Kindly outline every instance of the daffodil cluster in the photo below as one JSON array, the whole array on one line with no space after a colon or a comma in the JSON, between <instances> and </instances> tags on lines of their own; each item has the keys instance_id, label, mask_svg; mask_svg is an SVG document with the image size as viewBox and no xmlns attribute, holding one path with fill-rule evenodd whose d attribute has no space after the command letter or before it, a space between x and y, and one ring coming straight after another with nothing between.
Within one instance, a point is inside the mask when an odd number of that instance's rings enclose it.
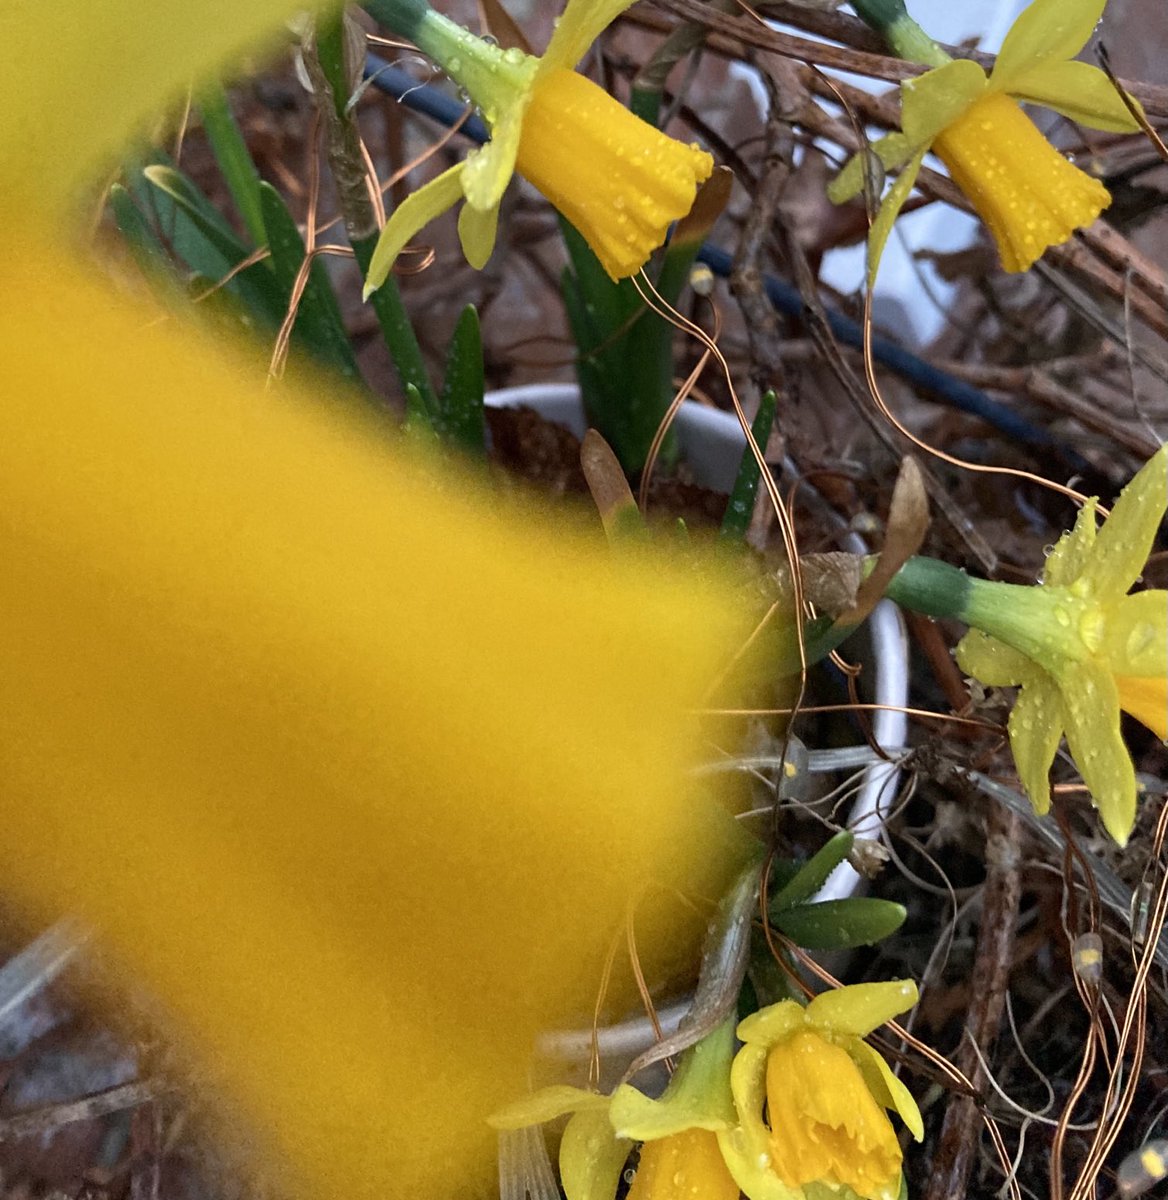
<instances>
[{"instance_id":1,"label":"daffodil cluster","mask_svg":"<svg viewBox=\"0 0 1168 1200\"><path fill-rule=\"evenodd\" d=\"M869 241L869 275L873 278L893 222L910 193L926 153L932 148L988 227L1007 271L1026 271L1049 247L1066 241L1075 229L1090 224L1111 201L1106 188L1058 153L1021 109L1018 101L1040 104L1083 124L1103 130L1131 132L1139 126L1102 70L1075 60L1102 15L1106 0L1033 0L1008 31L990 74L971 59L950 59L912 23L899 0L854 0L853 7L883 33L897 51L934 68L901 84L902 129L878 140L869 148L884 168L901 170L877 211ZM864 186L864 154L853 158L829 188L829 197L838 204L859 194Z\"/></svg>"},{"instance_id":2,"label":"daffodil cluster","mask_svg":"<svg viewBox=\"0 0 1168 1200\"><path fill-rule=\"evenodd\" d=\"M641 1144L630 1200L735 1200L741 1190L751 1200L812 1200L827 1194L866 1200L895 1200L901 1189L901 1149L887 1111L896 1111L918 1141L923 1133L920 1112L910 1093L864 1037L917 1002L917 990L911 980L843 987L816 997L806 1007L789 999L763 1009L738 1024L736 1035L744 1044L735 1054L735 1026L731 1019L685 1054L663 1097L656 1101L624 1083L610 1096L565 1086L546 1088L494 1115L492 1122L498 1129L517 1129L571 1113L560 1147L561 1181L567 1200L612 1200L634 1145Z\"/></svg>"},{"instance_id":3,"label":"daffodil cluster","mask_svg":"<svg viewBox=\"0 0 1168 1200\"><path fill-rule=\"evenodd\" d=\"M1071 755L1113 839L1125 844L1135 821L1138 784L1121 729L1121 712L1129 713L1163 739L1168 739L1168 592L1152 588L1128 594L1144 569L1168 502L1168 447L1161 449L1130 482L1102 527L1097 528L1095 499L1083 505L1073 529L1061 538L1047 559L1041 585L1021 586L971 578L949 565L925 559L911 559L891 583L887 595L908 607L936 616L959 618L972 627L956 648L957 661L967 673L987 685L1021 687L1009 719L1010 744L1022 784L1038 813L1050 809L1049 771L1065 732Z\"/></svg>"},{"instance_id":4,"label":"daffodil cluster","mask_svg":"<svg viewBox=\"0 0 1168 1200\"><path fill-rule=\"evenodd\" d=\"M484 266L494 246L500 201L513 173L518 170L580 231L611 277L618 279L634 274L663 241L670 224L690 210L699 184L711 175L714 160L706 152L660 133L573 69L593 41L634 0L569 0L543 56L537 58L515 48L505 49L475 36L416 0L377 0L367 6L376 16L415 42L465 88L491 128L491 141L411 195L397 208L383 230L366 280L366 294L382 285L402 249L424 225L462 200L458 231L466 259L476 268Z\"/></svg>"}]
</instances>

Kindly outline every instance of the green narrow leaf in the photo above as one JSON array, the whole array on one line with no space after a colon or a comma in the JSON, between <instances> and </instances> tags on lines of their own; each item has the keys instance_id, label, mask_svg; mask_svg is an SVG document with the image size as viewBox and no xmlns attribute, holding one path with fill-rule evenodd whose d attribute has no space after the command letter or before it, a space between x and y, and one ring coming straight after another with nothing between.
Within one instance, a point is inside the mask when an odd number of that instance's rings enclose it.
<instances>
[{"instance_id":1,"label":"green narrow leaf","mask_svg":"<svg viewBox=\"0 0 1168 1200\"><path fill-rule=\"evenodd\" d=\"M438 415L438 405L415 333L395 280L391 275L369 298L388 350L404 390L414 386L433 420ZM365 238L350 239L363 278L367 277L369 265L379 236L375 233Z\"/></svg>"},{"instance_id":2,"label":"green narrow leaf","mask_svg":"<svg viewBox=\"0 0 1168 1200\"><path fill-rule=\"evenodd\" d=\"M814 855L796 869L779 890L770 894L768 907L773 920L781 913L803 903L820 890L830 875L846 858L851 851L854 843L854 837L850 831L845 830L836 834Z\"/></svg>"},{"instance_id":3,"label":"green narrow leaf","mask_svg":"<svg viewBox=\"0 0 1168 1200\"><path fill-rule=\"evenodd\" d=\"M176 169L160 165L146 167L144 174L151 184L169 197L188 218L204 239L222 258L230 269L235 267L248 256L248 252L222 217L189 179ZM239 273L231 282L252 318L264 328L278 328L286 311L287 297L271 271L263 265L254 264Z\"/></svg>"},{"instance_id":4,"label":"green narrow leaf","mask_svg":"<svg viewBox=\"0 0 1168 1200\"><path fill-rule=\"evenodd\" d=\"M745 536L753 510L761 472L749 445L744 448L743 456L733 489L726 508L721 527L721 537L733 540L742 540ZM761 399L759 409L751 427L754 440L764 453L769 439L776 411L776 397L773 390L768 390Z\"/></svg>"},{"instance_id":5,"label":"green narrow leaf","mask_svg":"<svg viewBox=\"0 0 1168 1200\"><path fill-rule=\"evenodd\" d=\"M311 266L307 283L298 306L294 334L299 343L321 362L334 368L347 378L360 381L360 374L351 344L346 333L341 312L324 265L318 258ZM265 230L275 277L286 294L290 295L306 253L305 245L295 222L278 192L265 182L260 184L259 193Z\"/></svg>"},{"instance_id":6,"label":"green narrow leaf","mask_svg":"<svg viewBox=\"0 0 1168 1200\"><path fill-rule=\"evenodd\" d=\"M414 384L405 384L404 388L406 403L404 430L406 435L420 443L437 447L439 443L439 436L433 416L420 390Z\"/></svg>"},{"instance_id":7,"label":"green narrow leaf","mask_svg":"<svg viewBox=\"0 0 1168 1200\"><path fill-rule=\"evenodd\" d=\"M343 10L339 8L333 13L319 15L317 20L315 39L317 56L332 93L338 115L342 115L349 98L348 79L345 62L345 43Z\"/></svg>"},{"instance_id":8,"label":"green narrow leaf","mask_svg":"<svg viewBox=\"0 0 1168 1200\"><path fill-rule=\"evenodd\" d=\"M439 399L440 425L444 435L456 444L474 453L481 454L485 451L484 375L481 334L477 309L468 303L460 315L447 352L442 392Z\"/></svg>"},{"instance_id":9,"label":"green narrow leaf","mask_svg":"<svg viewBox=\"0 0 1168 1200\"><path fill-rule=\"evenodd\" d=\"M841 950L872 944L894 933L906 919L905 907L893 902L874 898L852 898L798 906L772 915L773 925L800 947L815 950Z\"/></svg>"},{"instance_id":10,"label":"green narrow leaf","mask_svg":"<svg viewBox=\"0 0 1168 1200\"><path fill-rule=\"evenodd\" d=\"M617 454L628 474L640 472L658 425L672 397L672 327L648 309L631 280L612 281L578 231L561 218L561 224L576 284L577 296L565 296L578 353L578 373L587 416ZM661 461L666 466L677 459L677 440L672 431L662 446Z\"/></svg>"},{"instance_id":11,"label":"green narrow leaf","mask_svg":"<svg viewBox=\"0 0 1168 1200\"><path fill-rule=\"evenodd\" d=\"M203 123L212 152L254 247L266 244L266 227L262 211L260 195L260 176L232 113L224 89L217 81L203 87L199 103Z\"/></svg>"},{"instance_id":12,"label":"green narrow leaf","mask_svg":"<svg viewBox=\"0 0 1168 1200\"><path fill-rule=\"evenodd\" d=\"M109 201L116 224L140 270L161 300L171 307L187 307L187 298L176 275L170 259L161 243L142 215L129 193L121 184L115 184L110 188Z\"/></svg>"}]
</instances>

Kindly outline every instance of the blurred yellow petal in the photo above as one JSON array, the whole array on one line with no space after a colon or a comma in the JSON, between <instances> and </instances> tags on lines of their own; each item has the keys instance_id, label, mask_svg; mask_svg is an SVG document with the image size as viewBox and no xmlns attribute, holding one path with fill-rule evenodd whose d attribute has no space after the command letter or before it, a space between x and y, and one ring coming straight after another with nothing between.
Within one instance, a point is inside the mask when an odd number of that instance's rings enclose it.
<instances>
[{"instance_id":1,"label":"blurred yellow petal","mask_svg":"<svg viewBox=\"0 0 1168 1200\"><path fill-rule=\"evenodd\" d=\"M1074 58L1086 43L1102 15L1107 0L1033 0L1014 22L1005 37L997 56L991 79L992 86L999 91L1013 91L1015 78L1040 63Z\"/></svg>"},{"instance_id":2,"label":"blurred yellow petal","mask_svg":"<svg viewBox=\"0 0 1168 1200\"><path fill-rule=\"evenodd\" d=\"M739 1190L724 1161L715 1134L704 1129L693 1128L655 1141L647 1142L642 1149L636 1175L628 1194L628 1200L738 1200Z\"/></svg>"},{"instance_id":3,"label":"blurred yellow petal","mask_svg":"<svg viewBox=\"0 0 1168 1200\"><path fill-rule=\"evenodd\" d=\"M569 0L563 12L556 22L555 29L541 60L540 73L574 68L594 41L612 21L632 5L635 0Z\"/></svg>"},{"instance_id":4,"label":"blurred yellow petal","mask_svg":"<svg viewBox=\"0 0 1168 1200\"><path fill-rule=\"evenodd\" d=\"M837 1034L863 1037L915 1005L918 999L918 988L913 980L894 980L833 988L815 996L806 1007L806 1024Z\"/></svg>"},{"instance_id":5,"label":"blurred yellow petal","mask_svg":"<svg viewBox=\"0 0 1168 1200\"><path fill-rule=\"evenodd\" d=\"M1010 95L1027 102L1041 104L1081 124L1097 129L1115 132L1137 132L1140 128L1139 122L1132 116L1116 89L1103 71L1087 63L1076 61L1047 61L1027 70L1013 81L1009 89Z\"/></svg>"},{"instance_id":6,"label":"blurred yellow petal","mask_svg":"<svg viewBox=\"0 0 1168 1200\"><path fill-rule=\"evenodd\" d=\"M691 210L698 185L714 170L712 157L696 147L671 139L631 113L600 87L575 72L557 68L538 78L527 112L516 167L578 229L610 275L617 279L636 273L664 238L670 224Z\"/></svg>"},{"instance_id":7,"label":"blurred yellow petal","mask_svg":"<svg viewBox=\"0 0 1168 1200\"><path fill-rule=\"evenodd\" d=\"M457 164L413 192L395 209L381 232L368 269L364 290L364 299L384 283L401 251L426 224L455 205L462 196L462 174L466 164Z\"/></svg>"},{"instance_id":8,"label":"blurred yellow petal","mask_svg":"<svg viewBox=\"0 0 1168 1200\"><path fill-rule=\"evenodd\" d=\"M732 651L731 600L666 565L624 564L572 532L570 521L525 519L467 479L432 479L373 423L348 418L310 389L266 395L247 362L198 337L160 326L98 286L76 260L10 241L1 268L6 401L0 409L0 614L0 744L7 796L0 810L5 899L43 919L69 908L87 918L131 977L151 990L279 1152L297 1186L316 1196L446 1195L453 1177L474 1188L492 1157L485 1115L522 1090L529 1039L595 986L608 939L624 918L634 880L681 888L697 852L683 799L685 754L698 740L683 715ZM667 939L638 925L643 957Z\"/></svg>"},{"instance_id":9,"label":"blurred yellow petal","mask_svg":"<svg viewBox=\"0 0 1168 1200\"><path fill-rule=\"evenodd\" d=\"M1005 270L1015 272L1028 269L1050 246L1064 243L1078 227L1089 225L1111 203L1107 188L1072 164L1047 141L1014 100L1000 93L986 94L937 137L933 147L994 237Z\"/></svg>"},{"instance_id":10,"label":"blurred yellow petal","mask_svg":"<svg viewBox=\"0 0 1168 1200\"><path fill-rule=\"evenodd\" d=\"M1157 677L1143 677L1115 676L1121 708L1133 716L1163 740L1168 741L1168 672Z\"/></svg>"},{"instance_id":11,"label":"blurred yellow petal","mask_svg":"<svg viewBox=\"0 0 1168 1200\"><path fill-rule=\"evenodd\" d=\"M101 4L73 0L51 5L25 0L0 4L0 43L4 48L4 68L0 75L0 211L30 213L41 219L60 218L81 185L91 181L147 119L155 119L201 75L223 66L277 28L281 20L312 5L290 0L199 0L198 4L173 0L102 0Z\"/></svg>"}]
</instances>

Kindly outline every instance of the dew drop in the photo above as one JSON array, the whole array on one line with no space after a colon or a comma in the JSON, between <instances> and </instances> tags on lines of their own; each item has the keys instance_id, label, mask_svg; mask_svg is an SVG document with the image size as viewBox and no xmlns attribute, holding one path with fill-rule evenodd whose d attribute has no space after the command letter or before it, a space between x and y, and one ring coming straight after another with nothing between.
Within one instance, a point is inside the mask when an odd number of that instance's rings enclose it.
<instances>
[{"instance_id":1,"label":"dew drop","mask_svg":"<svg viewBox=\"0 0 1168 1200\"><path fill-rule=\"evenodd\" d=\"M1135 657L1152 645L1156 638L1156 629L1150 622L1137 622L1133 627L1126 640L1125 647L1126 652L1129 657Z\"/></svg>"},{"instance_id":2,"label":"dew drop","mask_svg":"<svg viewBox=\"0 0 1168 1200\"><path fill-rule=\"evenodd\" d=\"M511 65L520 65L524 60L526 56L522 50L516 47L512 47L503 52L503 61Z\"/></svg>"}]
</instances>

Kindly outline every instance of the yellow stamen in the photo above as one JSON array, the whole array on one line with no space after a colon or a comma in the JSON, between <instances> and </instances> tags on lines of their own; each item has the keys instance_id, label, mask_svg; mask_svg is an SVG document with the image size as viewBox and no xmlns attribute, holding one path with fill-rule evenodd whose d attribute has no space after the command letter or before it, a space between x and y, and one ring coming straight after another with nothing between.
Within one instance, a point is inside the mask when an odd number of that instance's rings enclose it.
<instances>
[{"instance_id":1,"label":"yellow stamen","mask_svg":"<svg viewBox=\"0 0 1168 1200\"><path fill-rule=\"evenodd\" d=\"M669 224L690 211L698 185L712 174L713 158L695 146L679 143L640 120L595 84L571 70L552 69L536 82L524 120L516 167L579 230L611 276L618 279L634 274L664 240Z\"/></svg>"},{"instance_id":2,"label":"yellow stamen","mask_svg":"<svg viewBox=\"0 0 1168 1200\"><path fill-rule=\"evenodd\" d=\"M857 1065L842 1047L832 1044L811 1030L802 1030L772 1048L767 1063L767 1093L774 1170L788 1187L797 1188L818 1180L832 1187L847 1186L866 1200L883 1200L896 1194L902 1155L892 1124L869 1090Z\"/></svg>"},{"instance_id":3,"label":"yellow stamen","mask_svg":"<svg viewBox=\"0 0 1168 1200\"><path fill-rule=\"evenodd\" d=\"M933 148L992 233L1006 271L1026 271L1048 247L1066 242L1076 228L1091 224L1111 200L1105 187L1070 163L1043 136L1014 100L1000 92L983 95L936 139Z\"/></svg>"}]
</instances>

